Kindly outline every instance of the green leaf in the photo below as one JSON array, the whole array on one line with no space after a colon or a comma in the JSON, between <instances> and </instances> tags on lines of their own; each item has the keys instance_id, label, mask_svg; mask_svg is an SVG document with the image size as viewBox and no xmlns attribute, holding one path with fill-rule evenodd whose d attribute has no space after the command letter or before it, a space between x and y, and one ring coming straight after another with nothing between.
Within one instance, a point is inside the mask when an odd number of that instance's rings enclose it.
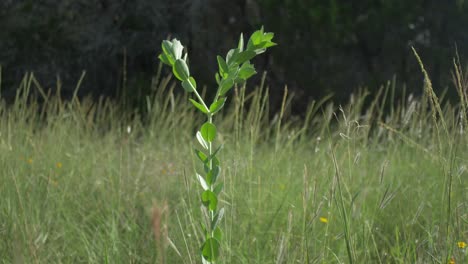
<instances>
[{"instance_id":1,"label":"green leaf","mask_svg":"<svg viewBox=\"0 0 468 264\"><path fill-rule=\"evenodd\" d=\"M196 90L196 83L194 78L193 77L189 77L189 78L183 81L182 84L183 88L188 92L194 92L192 91Z\"/></svg>"},{"instance_id":2,"label":"green leaf","mask_svg":"<svg viewBox=\"0 0 468 264\"><path fill-rule=\"evenodd\" d=\"M229 66L230 65L237 60L236 59L236 58L239 52L239 50L237 49L231 49L227 54L226 58L226 62Z\"/></svg>"},{"instance_id":3,"label":"green leaf","mask_svg":"<svg viewBox=\"0 0 468 264\"><path fill-rule=\"evenodd\" d=\"M172 42L167 40L163 40L162 43L162 48L164 53L168 54L173 55L172 44Z\"/></svg>"},{"instance_id":4,"label":"green leaf","mask_svg":"<svg viewBox=\"0 0 468 264\"><path fill-rule=\"evenodd\" d=\"M189 77L189 79L188 79L190 82L194 90L196 90L197 86L195 79L193 77Z\"/></svg>"},{"instance_id":5,"label":"green leaf","mask_svg":"<svg viewBox=\"0 0 468 264\"><path fill-rule=\"evenodd\" d=\"M235 60L239 65L245 62L250 60L257 55L255 51L251 50L247 50L238 54Z\"/></svg>"},{"instance_id":6,"label":"green leaf","mask_svg":"<svg viewBox=\"0 0 468 264\"><path fill-rule=\"evenodd\" d=\"M174 55L172 47L173 43L167 40L163 40L162 44L162 48L163 52L166 57L168 61L171 66L174 64L176 59L175 60Z\"/></svg>"},{"instance_id":7,"label":"green leaf","mask_svg":"<svg viewBox=\"0 0 468 264\"><path fill-rule=\"evenodd\" d=\"M220 163L218 158L214 156L213 155L211 159L212 163L212 166L219 166Z\"/></svg>"},{"instance_id":8,"label":"green leaf","mask_svg":"<svg viewBox=\"0 0 468 264\"><path fill-rule=\"evenodd\" d=\"M254 51L257 55L265 52L266 50L266 48L277 45L278 44L274 43L262 42L259 46L254 49Z\"/></svg>"},{"instance_id":9,"label":"green leaf","mask_svg":"<svg viewBox=\"0 0 468 264\"><path fill-rule=\"evenodd\" d=\"M205 114L208 114L209 112L203 105L199 103L192 99L189 99L190 102L198 109Z\"/></svg>"},{"instance_id":10,"label":"green leaf","mask_svg":"<svg viewBox=\"0 0 468 264\"><path fill-rule=\"evenodd\" d=\"M158 57L162 63L163 62L165 64L170 65L168 66L172 66L171 62L168 57L165 53L163 53L158 56Z\"/></svg>"},{"instance_id":11,"label":"green leaf","mask_svg":"<svg viewBox=\"0 0 468 264\"><path fill-rule=\"evenodd\" d=\"M172 49L175 61L182 58L182 52L184 47L183 46L179 40L175 39L173 39L172 42Z\"/></svg>"},{"instance_id":12,"label":"green leaf","mask_svg":"<svg viewBox=\"0 0 468 264\"><path fill-rule=\"evenodd\" d=\"M199 222L200 228L201 228L203 233L207 233L208 232L206 227L204 223L203 222Z\"/></svg>"},{"instance_id":13,"label":"green leaf","mask_svg":"<svg viewBox=\"0 0 468 264\"><path fill-rule=\"evenodd\" d=\"M225 61L221 56L217 56L217 59L219 68L219 72L221 77L224 78L227 76L228 72L229 71L228 66Z\"/></svg>"},{"instance_id":14,"label":"green leaf","mask_svg":"<svg viewBox=\"0 0 468 264\"><path fill-rule=\"evenodd\" d=\"M224 215L224 208L221 208L215 215L211 224L211 228L212 230L216 230L217 226L222 219ZM219 237L218 240L221 240L221 237Z\"/></svg>"},{"instance_id":15,"label":"green leaf","mask_svg":"<svg viewBox=\"0 0 468 264\"><path fill-rule=\"evenodd\" d=\"M246 80L257 73L253 65L248 62L244 62L240 68L239 72L238 77L243 80Z\"/></svg>"},{"instance_id":16,"label":"green leaf","mask_svg":"<svg viewBox=\"0 0 468 264\"><path fill-rule=\"evenodd\" d=\"M211 158L215 159L217 160L216 156L218 152L222 149L224 145L219 145L221 146L217 146L219 147L212 153ZM217 161L216 165L219 165L219 161Z\"/></svg>"},{"instance_id":17,"label":"green leaf","mask_svg":"<svg viewBox=\"0 0 468 264\"><path fill-rule=\"evenodd\" d=\"M271 32L264 33L263 28L263 26L261 29L254 32L251 36L248 42L247 46L247 50L249 50L253 51L257 54L263 53L266 49L267 48L271 47L276 45L276 43L272 42L273 36L274 38L274 33L269 33Z\"/></svg>"},{"instance_id":18,"label":"green leaf","mask_svg":"<svg viewBox=\"0 0 468 264\"><path fill-rule=\"evenodd\" d=\"M195 152L197 157L204 163L208 162L207 161L207 155L200 151L196 149L194 149Z\"/></svg>"},{"instance_id":19,"label":"green leaf","mask_svg":"<svg viewBox=\"0 0 468 264\"><path fill-rule=\"evenodd\" d=\"M201 146L205 149L208 149L209 148L208 144L204 138L202 136L199 130L196 134L196 137Z\"/></svg>"},{"instance_id":20,"label":"green leaf","mask_svg":"<svg viewBox=\"0 0 468 264\"><path fill-rule=\"evenodd\" d=\"M218 158L213 155L212 154L211 158L207 158L207 159L204 163L204 169L205 173L207 173L208 174L211 170L209 166L209 162L211 159L212 166L219 166L220 163Z\"/></svg>"},{"instance_id":21,"label":"green leaf","mask_svg":"<svg viewBox=\"0 0 468 264\"><path fill-rule=\"evenodd\" d=\"M244 47L244 43L243 34L241 33L238 45L238 49L241 53L243 51Z\"/></svg>"},{"instance_id":22,"label":"green leaf","mask_svg":"<svg viewBox=\"0 0 468 264\"><path fill-rule=\"evenodd\" d=\"M229 78L230 79L226 79L222 80L220 84L220 88L219 95L222 96L226 93L233 87L234 83L233 79Z\"/></svg>"},{"instance_id":23,"label":"green leaf","mask_svg":"<svg viewBox=\"0 0 468 264\"><path fill-rule=\"evenodd\" d=\"M228 78L232 78L231 79L236 75L237 75L237 74L239 70L239 65L236 61L235 63L233 63L229 65L229 69Z\"/></svg>"},{"instance_id":24,"label":"green leaf","mask_svg":"<svg viewBox=\"0 0 468 264\"><path fill-rule=\"evenodd\" d=\"M268 40L266 41L261 42L258 46L259 46L266 49L267 48L272 47L277 45L277 43L272 42ZM273 34L272 32L271 34Z\"/></svg>"},{"instance_id":25,"label":"green leaf","mask_svg":"<svg viewBox=\"0 0 468 264\"><path fill-rule=\"evenodd\" d=\"M223 235L221 230L218 226L217 228L215 228L213 233L214 233L212 237L216 239L217 241L221 241L222 239L222 235Z\"/></svg>"},{"instance_id":26,"label":"green leaf","mask_svg":"<svg viewBox=\"0 0 468 264\"><path fill-rule=\"evenodd\" d=\"M219 111L224 106L226 99L227 98L222 98L210 105L210 112L213 114Z\"/></svg>"},{"instance_id":27,"label":"green leaf","mask_svg":"<svg viewBox=\"0 0 468 264\"><path fill-rule=\"evenodd\" d=\"M207 261L203 256L202 254L202 264L211 264L211 262ZM201 251L203 248L200 248Z\"/></svg>"},{"instance_id":28,"label":"green leaf","mask_svg":"<svg viewBox=\"0 0 468 264\"><path fill-rule=\"evenodd\" d=\"M209 171L206 176L206 179L209 185L211 185L215 183L220 173L220 167L218 165L214 165L212 169L212 170Z\"/></svg>"},{"instance_id":29,"label":"green leaf","mask_svg":"<svg viewBox=\"0 0 468 264\"><path fill-rule=\"evenodd\" d=\"M188 79L190 75L188 67L185 61L181 59L177 59L174 64L173 67L173 72L177 79L181 80L179 81L184 81Z\"/></svg>"},{"instance_id":30,"label":"green leaf","mask_svg":"<svg viewBox=\"0 0 468 264\"><path fill-rule=\"evenodd\" d=\"M214 124L207 122L203 124L200 130L201 134L206 141L208 142L212 142L216 136L216 128Z\"/></svg>"},{"instance_id":31,"label":"green leaf","mask_svg":"<svg viewBox=\"0 0 468 264\"><path fill-rule=\"evenodd\" d=\"M211 262L212 262L216 261L219 256L220 252L220 243L214 238L208 238L202 246L201 251L203 257L206 261Z\"/></svg>"},{"instance_id":32,"label":"green leaf","mask_svg":"<svg viewBox=\"0 0 468 264\"><path fill-rule=\"evenodd\" d=\"M215 79L217 84L219 85L221 81L221 79L219 73L217 73L219 72L215 73Z\"/></svg>"},{"instance_id":33,"label":"green leaf","mask_svg":"<svg viewBox=\"0 0 468 264\"><path fill-rule=\"evenodd\" d=\"M247 49L251 50L257 45L263 41L264 37L263 38L264 34L263 26L261 29L254 32L249 39L247 46Z\"/></svg>"},{"instance_id":34,"label":"green leaf","mask_svg":"<svg viewBox=\"0 0 468 264\"><path fill-rule=\"evenodd\" d=\"M208 261L202 256L201 260L202 258L202 264L210 264L212 263Z\"/></svg>"},{"instance_id":35,"label":"green leaf","mask_svg":"<svg viewBox=\"0 0 468 264\"><path fill-rule=\"evenodd\" d=\"M202 176L197 173L196 175L202 187L205 191L209 189L209 187L205 180Z\"/></svg>"},{"instance_id":36,"label":"green leaf","mask_svg":"<svg viewBox=\"0 0 468 264\"><path fill-rule=\"evenodd\" d=\"M201 198L203 205L204 205L211 211L215 211L217 207L218 200L216 194L209 190L205 190L202 194Z\"/></svg>"},{"instance_id":37,"label":"green leaf","mask_svg":"<svg viewBox=\"0 0 468 264\"><path fill-rule=\"evenodd\" d=\"M217 185L215 187L213 191L216 195L219 195L221 192L224 186L224 185L222 182Z\"/></svg>"}]
</instances>

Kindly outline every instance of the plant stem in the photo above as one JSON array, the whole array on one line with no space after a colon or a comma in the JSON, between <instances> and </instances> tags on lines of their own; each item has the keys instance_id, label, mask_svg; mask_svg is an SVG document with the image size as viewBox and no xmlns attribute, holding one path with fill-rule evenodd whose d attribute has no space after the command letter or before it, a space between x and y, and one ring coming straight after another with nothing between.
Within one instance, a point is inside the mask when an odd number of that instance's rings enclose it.
<instances>
[{"instance_id":1,"label":"plant stem","mask_svg":"<svg viewBox=\"0 0 468 264\"><path fill-rule=\"evenodd\" d=\"M202 98L197 91L198 90L193 90L194 93L199 101L205 108L205 110L210 114L207 114L209 122L211 123L211 113L209 113L209 109Z\"/></svg>"},{"instance_id":2,"label":"plant stem","mask_svg":"<svg viewBox=\"0 0 468 264\"><path fill-rule=\"evenodd\" d=\"M214 219L215 213L215 211L209 210L210 212L210 223L208 223L210 232L210 235L213 239L214 235L214 232L212 224ZM212 151L212 142L209 142L208 147L208 152L210 160L209 161L209 171L211 171L213 170ZM212 116L214 115L212 113L208 113L207 115L209 124L210 122L211 124L213 120ZM212 191L214 190L213 182L210 182L209 188L211 192ZM211 263L214 264L214 262Z\"/></svg>"}]
</instances>

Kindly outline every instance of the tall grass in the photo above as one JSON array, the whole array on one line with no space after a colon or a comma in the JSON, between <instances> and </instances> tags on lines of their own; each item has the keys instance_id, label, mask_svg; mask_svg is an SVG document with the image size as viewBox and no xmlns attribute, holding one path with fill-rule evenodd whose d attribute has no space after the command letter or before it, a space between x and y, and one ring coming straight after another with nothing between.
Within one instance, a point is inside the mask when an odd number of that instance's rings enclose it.
<instances>
[{"instance_id":1,"label":"tall grass","mask_svg":"<svg viewBox=\"0 0 468 264\"><path fill-rule=\"evenodd\" d=\"M222 224L225 231L221 263L446 263L453 258L458 264L468 261L467 251L458 247L457 242L468 242L467 123L467 81L459 62L455 60L454 85L461 97L457 105L440 98L433 91L428 74L423 67L424 92L421 96L407 95L403 98L395 98L396 82L390 82L372 96L364 91L351 95L348 105L336 106L329 98L311 102L301 119L289 115L294 94L286 90L281 109L271 109L268 104L269 90L263 83L257 88L237 87L229 107L218 121L220 141L227 146L221 157L229 165L221 176L226 184L223 203L228 212ZM197 182L192 172L197 163L175 153L173 149L190 154L193 131L203 118L188 104L186 95L175 95L174 83L169 77L154 80L155 95L146 98L145 115L123 109L122 105L109 99L80 99L62 100L59 95L42 88L31 73L21 81L15 101L9 106L2 99L0 106L0 262L9 263L195 263L202 236Z\"/></svg>"}]
</instances>

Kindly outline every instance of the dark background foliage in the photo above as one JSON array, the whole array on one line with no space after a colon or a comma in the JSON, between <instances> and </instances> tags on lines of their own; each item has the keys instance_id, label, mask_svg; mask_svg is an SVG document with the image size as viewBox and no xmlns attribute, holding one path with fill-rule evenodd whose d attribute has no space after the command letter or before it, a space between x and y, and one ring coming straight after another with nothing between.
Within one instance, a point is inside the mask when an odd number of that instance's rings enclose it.
<instances>
[{"instance_id":1,"label":"dark background foliage","mask_svg":"<svg viewBox=\"0 0 468 264\"><path fill-rule=\"evenodd\" d=\"M249 34L264 24L266 31L276 32L275 40L279 45L255 61L258 71L268 70L267 82L271 88L273 104L280 99L285 84L295 93L295 111L300 111L309 100L333 93L337 101L343 100L359 87L365 87L372 92L395 75L400 88L406 86L409 92L421 92L422 76L411 50L412 45L419 52L432 78L435 88L442 89L451 85L450 70L457 47L463 64L468 54L468 5L462 0L392 0L362 0L358 1L338 0L144 0L1 0L0 5L0 63L2 67L2 96L11 97L25 72L33 72L46 89L56 87L57 79L62 81L64 96L70 95L83 70L87 72L80 94L139 97L150 93L150 82L158 67L157 55L160 51L160 41L169 37L178 37L188 48L192 72L199 83L214 87L214 73L217 67L215 56L226 52L235 45L241 31ZM125 67L127 79L125 93L121 92Z\"/></svg>"}]
</instances>

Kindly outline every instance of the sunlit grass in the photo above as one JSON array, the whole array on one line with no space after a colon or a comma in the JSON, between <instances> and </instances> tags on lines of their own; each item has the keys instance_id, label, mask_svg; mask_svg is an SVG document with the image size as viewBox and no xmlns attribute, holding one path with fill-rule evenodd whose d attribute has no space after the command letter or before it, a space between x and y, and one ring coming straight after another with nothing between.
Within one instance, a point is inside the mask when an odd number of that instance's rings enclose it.
<instances>
[{"instance_id":1,"label":"sunlit grass","mask_svg":"<svg viewBox=\"0 0 468 264\"><path fill-rule=\"evenodd\" d=\"M371 98L364 93L353 95L348 105L338 107L327 101L311 103L302 120L289 116L291 92L287 94L282 109L268 109L268 90L264 87L236 89L230 107L219 121L219 141L227 146L220 154L227 165L221 177L226 186L221 201L225 207L223 257L219 263L408 263L447 263L453 259L457 263L467 262L468 220L468 156L465 105L442 101L437 108L429 86L422 97L408 96L400 100L391 97L396 85L390 84ZM193 132L202 119L186 102L187 98L175 95L168 79L158 81L155 98L146 100L148 115L130 115L115 102L108 100L93 101L85 99L65 101L44 91L29 74L22 82L15 102L11 106L2 101L0 108L0 235L0 254L2 263L199 263L197 256L202 235L200 227L199 187L192 172L197 163L192 158ZM37 93L41 104L33 99ZM362 105L371 105L365 111Z\"/></svg>"}]
</instances>

